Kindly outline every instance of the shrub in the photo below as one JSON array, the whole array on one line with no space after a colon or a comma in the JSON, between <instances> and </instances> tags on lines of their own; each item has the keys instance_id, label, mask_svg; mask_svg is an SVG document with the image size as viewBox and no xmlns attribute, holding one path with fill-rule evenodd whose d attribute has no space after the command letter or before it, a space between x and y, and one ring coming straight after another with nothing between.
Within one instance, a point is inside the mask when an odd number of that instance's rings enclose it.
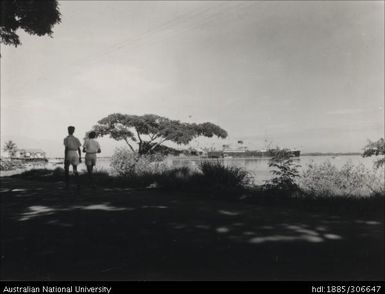
<instances>
[{"instance_id":1,"label":"shrub","mask_svg":"<svg viewBox=\"0 0 385 294\"><path fill-rule=\"evenodd\" d=\"M111 162L111 167L115 173L121 176L131 176L135 175L138 176L148 174L157 174L161 173L166 170L167 167L163 161L164 160L164 156L158 154L144 155L138 155L140 154L130 152L127 148L120 148L115 151L112 157Z\"/></svg>"},{"instance_id":2,"label":"shrub","mask_svg":"<svg viewBox=\"0 0 385 294\"><path fill-rule=\"evenodd\" d=\"M192 191L209 191L214 194L219 191L223 197L225 192L235 192L245 189L251 182L251 178L248 172L241 168L233 167L228 167L219 162L212 162L206 161L199 164L199 170L193 170L187 167L180 167L166 170L154 176L155 181L158 187L162 188Z\"/></svg>"},{"instance_id":3,"label":"shrub","mask_svg":"<svg viewBox=\"0 0 385 294\"><path fill-rule=\"evenodd\" d=\"M4 159L0 158L0 171L8 171L17 169L24 168L24 164L21 161L17 160Z\"/></svg>"},{"instance_id":4,"label":"shrub","mask_svg":"<svg viewBox=\"0 0 385 294\"><path fill-rule=\"evenodd\" d=\"M53 170L52 175L55 177L64 177L64 169L60 167L57 167Z\"/></svg>"},{"instance_id":5,"label":"shrub","mask_svg":"<svg viewBox=\"0 0 385 294\"><path fill-rule=\"evenodd\" d=\"M194 185L193 183L193 179L195 174L192 170L187 167L181 167L177 168L171 169L165 171L161 174L156 175L156 180L155 180L158 186L162 188L175 189L192 188L190 187Z\"/></svg>"},{"instance_id":6,"label":"shrub","mask_svg":"<svg viewBox=\"0 0 385 294\"><path fill-rule=\"evenodd\" d=\"M353 165L352 162L347 162L341 169L337 169L329 160L321 164L309 164L302 174L299 183L302 190L309 194L316 196L367 196L373 194L380 194L384 193L384 169L378 169L368 170L363 164Z\"/></svg>"},{"instance_id":7,"label":"shrub","mask_svg":"<svg viewBox=\"0 0 385 294\"><path fill-rule=\"evenodd\" d=\"M365 146L364 151L362 155L364 157L376 156L378 158L375 162L374 164L375 168L380 168L384 166L385 168L385 142L384 138L381 138L377 141L373 142L369 141L369 143Z\"/></svg>"},{"instance_id":8,"label":"shrub","mask_svg":"<svg viewBox=\"0 0 385 294\"><path fill-rule=\"evenodd\" d=\"M234 167L226 166L222 163L218 161L215 162L205 161L200 163L199 168L201 173L195 175L195 180L194 184L199 185L204 185L201 187L209 187L221 190L226 189L239 188L243 188L250 185L252 177L251 177L249 172L243 169L238 167Z\"/></svg>"},{"instance_id":9,"label":"shrub","mask_svg":"<svg viewBox=\"0 0 385 294\"><path fill-rule=\"evenodd\" d=\"M279 149L269 161L269 167L274 169L270 172L273 174L273 178L265 182L262 189L266 190L280 192L292 192L298 190L298 186L295 179L299 176L298 168L301 166L295 164L292 158L291 152L285 149Z\"/></svg>"}]
</instances>

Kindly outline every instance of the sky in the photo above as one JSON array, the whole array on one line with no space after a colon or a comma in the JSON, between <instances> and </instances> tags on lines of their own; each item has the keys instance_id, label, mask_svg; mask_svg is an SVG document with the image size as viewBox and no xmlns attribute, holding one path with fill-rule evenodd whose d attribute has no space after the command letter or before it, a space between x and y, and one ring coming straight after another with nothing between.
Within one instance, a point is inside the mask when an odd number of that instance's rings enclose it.
<instances>
[{"instance_id":1,"label":"sky","mask_svg":"<svg viewBox=\"0 0 385 294\"><path fill-rule=\"evenodd\" d=\"M384 135L384 1L378 1L154 1L60 1L62 21L54 27L52 38L32 36L20 31L21 47L1 46L1 142L12 140L21 148L42 148L50 157L63 156L63 139L67 134L67 125L74 125L79 138L102 118L114 112L139 115L151 113L187 122L212 122L224 128L230 134L227 139L198 139L191 143L193 147L220 147L224 144L236 145L239 139L250 149L262 149L269 143L275 146L299 149L303 152L361 152L368 140L377 140ZM125 144L104 137L100 141L104 157L111 155L115 148Z\"/></svg>"}]
</instances>

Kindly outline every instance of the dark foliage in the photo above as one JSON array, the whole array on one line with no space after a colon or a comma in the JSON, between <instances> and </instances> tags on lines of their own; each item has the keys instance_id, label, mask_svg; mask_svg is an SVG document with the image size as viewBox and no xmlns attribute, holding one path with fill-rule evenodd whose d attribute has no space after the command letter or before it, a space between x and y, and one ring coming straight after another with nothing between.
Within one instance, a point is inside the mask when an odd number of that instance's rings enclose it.
<instances>
[{"instance_id":1,"label":"dark foliage","mask_svg":"<svg viewBox=\"0 0 385 294\"><path fill-rule=\"evenodd\" d=\"M3 44L17 46L21 44L17 30L21 29L28 33L28 34L40 36L47 35L51 36L53 32L52 29L55 24L60 22L60 14L57 0L30 0L26 1L20 0L3 0L1 3L0 37Z\"/></svg>"},{"instance_id":2,"label":"dark foliage","mask_svg":"<svg viewBox=\"0 0 385 294\"><path fill-rule=\"evenodd\" d=\"M21 160L17 160L11 159L13 160L5 159L0 158L0 171L8 171L17 169L21 168L20 169L24 167L24 165L22 161Z\"/></svg>"},{"instance_id":3,"label":"dark foliage","mask_svg":"<svg viewBox=\"0 0 385 294\"><path fill-rule=\"evenodd\" d=\"M369 142L365 147L364 151L362 155L364 157L377 156L381 156L383 157L375 161L375 166L378 168L385 165L385 142L384 138L381 138L377 141L373 142L369 141Z\"/></svg>"},{"instance_id":4,"label":"dark foliage","mask_svg":"<svg viewBox=\"0 0 385 294\"><path fill-rule=\"evenodd\" d=\"M237 167L226 166L220 161L213 162L207 161L203 161L199 167L202 173L201 175L197 175L199 181L203 186L210 187L217 189L222 191L228 189L237 189L242 188L248 186L251 182L251 177L249 173L245 170L241 168Z\"/></svg>"},{"instance_id":5,"label":"dark foliage","mask_svg":"<svg viewBox=\"0 0 385 294\"><path fill-rule=\"evenodd\" d=\"M269 163L269 167L273 168L272 173L274 177L270 180L266 181L264 185L264 189L279 193L286 192L294 192L298 190L298 186L295 180L299 175L298 168L300 167L294 163L291 153L287 149L282 149L277 151L274 156L270 159Z\"/></svg>"},{"instance_id":6,"label":"dark foliage","mask_svg":"<svg viewBox=\"0 0 385 294\"><path fill-rule=\"evenodd\" d=\"M17 149L17 145L14 142L10 140L11 141L7 141L4 145L3 149L4 151L9 153L10 157L16 156L14 155L16 154L18 147Z\"/></svg>"},{"instance_id":7,"label":"dark foliage","mask_svg":"<svg viewBox=\"0 0 385 294\"><path fill-rule=\"evenodd\" d=\"M147 154L154 155L152 154L171 155L177 156L184 152L183 151L163 145L158 145L153 148L153 144L149 144L148 142L143 142L142 149L142 153Z\"/></svg>"}]
</instances>

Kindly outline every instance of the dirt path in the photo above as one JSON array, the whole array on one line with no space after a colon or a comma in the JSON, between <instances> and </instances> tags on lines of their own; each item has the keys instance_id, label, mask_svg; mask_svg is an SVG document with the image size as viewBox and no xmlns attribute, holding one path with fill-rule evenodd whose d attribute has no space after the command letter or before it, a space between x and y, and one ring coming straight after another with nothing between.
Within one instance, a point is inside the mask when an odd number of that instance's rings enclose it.
<instances>
[{"instance_id":1,"label":"dirt path","mask_svg":"<svg viewBox=\"0 0 385 294\"><path fill-rule=\"evenodd\" d=\"M317 213L273 206L262 206L222 201L205 200L201 197L194 197L147 190L113 189L99 189L64 190L61 183L43 183L7 178L1 178L1 279L32 280L169 280L242 280L382 280L384 275L384 218L362 217L358 218L331 214L325 209Z\"/></svg>"}]
</instances>

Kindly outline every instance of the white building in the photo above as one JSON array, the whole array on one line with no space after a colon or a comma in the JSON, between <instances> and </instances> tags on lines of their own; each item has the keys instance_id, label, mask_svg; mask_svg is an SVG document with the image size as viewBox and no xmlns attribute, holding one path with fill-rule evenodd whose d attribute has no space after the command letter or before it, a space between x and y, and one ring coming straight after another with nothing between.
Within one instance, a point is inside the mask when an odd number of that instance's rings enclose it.
<instances>
[{"instance_id":1,"label":"white building","mask_svg":"<svg viewBox=\"0 0 385 294\"><path fill-rule=\"evenodd\" d=\"M21 159L45 159L46 157L46 153L41 149L18 149L16 153L15 157Z\"/></svg>"}]
</instances>

